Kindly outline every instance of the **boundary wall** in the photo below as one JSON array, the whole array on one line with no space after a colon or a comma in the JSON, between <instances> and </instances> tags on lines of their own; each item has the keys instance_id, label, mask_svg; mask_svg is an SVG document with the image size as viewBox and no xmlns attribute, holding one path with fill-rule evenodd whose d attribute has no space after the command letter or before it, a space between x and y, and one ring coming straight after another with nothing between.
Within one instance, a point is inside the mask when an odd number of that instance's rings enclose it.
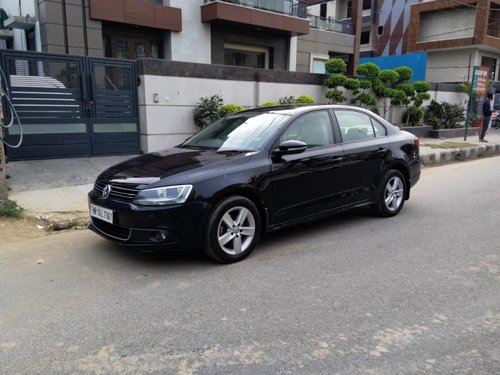
<instances>
[{"instance_id":1,"label":"boundary wall","mask_svg":"<svg viewBox=\"0 0 500 375\"><path fill-rule=\"evenodd\" d=\"M255 107L266 101L276 101L282 97L308 95L312 97L319 103L326 103L325 93L327 88L322 87L323 75L285 71L266 70L218 65L147 59L142 59L137 61L140 81L138 90L141 148L143 152L155 152L180 143L199 129L195 124L193 118L193 109L200 98L219 94L224 100L224 104L233 103L249 107Z\"/></svg>"},{"instance_id":2,"label":"boundary wall","mask_svg":"<svg viewBox=\"0 0 500 375\"><path fill-rule=\"evenodd\" d=\"M232 103L239 104L249 108L258 106L265 101L278 101L279 98L292 96L309 95L319 104L328 102L325 95L327 89L322 85L325 75L308 73L235 67L219 65L148 59L139 59L137 63L139 79L138 94L140 129L141 149L143 153L159 151L179 144L198 130L193 119L193 110L200 98L219 94L224 100L225 104ZM457 91L457 84L433 84L429 92L434 100L466 105L467 95ZM396 108L388 114L388 120L400 124L405 108Z\"/></svg>"}]
</instances>

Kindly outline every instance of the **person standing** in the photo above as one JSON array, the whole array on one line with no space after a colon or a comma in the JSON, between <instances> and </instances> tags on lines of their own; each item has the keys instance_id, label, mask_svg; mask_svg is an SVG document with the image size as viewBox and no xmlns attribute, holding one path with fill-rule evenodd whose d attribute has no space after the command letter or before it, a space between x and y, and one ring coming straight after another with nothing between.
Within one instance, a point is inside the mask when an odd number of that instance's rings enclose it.
<instances>
[{"instance_id":1,"label":"person standing","mask_svg":"<svg viewBox=\"0 0 500 375\"><path fill-rule=\"evenodd\" d=\"M493 100L493 95L492 93L488 93L486 99L483 103L482 109L483 119L482 127L480 132L479 141L482 142L489 142L484 138L489 125L492 113L491 104L492 98Z\"/></svg>"}]
</instances>

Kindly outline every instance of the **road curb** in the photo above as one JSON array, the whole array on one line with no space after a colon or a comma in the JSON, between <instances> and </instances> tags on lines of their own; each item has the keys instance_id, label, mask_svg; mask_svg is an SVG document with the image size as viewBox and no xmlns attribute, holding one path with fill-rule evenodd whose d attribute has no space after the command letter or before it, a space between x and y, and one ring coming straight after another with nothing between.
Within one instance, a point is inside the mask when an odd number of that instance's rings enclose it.
<instances>
[{"instance_id":1,"label":"road curb","mask_svg":"<svg viewBox=\"0 0 500 375\"><path fill-rule=\"evenodd\" d=\"M483 154L493 155L500 154L500 144L485 144L474 147L458 149L441 150L437 150L434 152L421 154L422 165L429 165L454 161L468 159L473 159Z\"/></svg>"}]
</instances>

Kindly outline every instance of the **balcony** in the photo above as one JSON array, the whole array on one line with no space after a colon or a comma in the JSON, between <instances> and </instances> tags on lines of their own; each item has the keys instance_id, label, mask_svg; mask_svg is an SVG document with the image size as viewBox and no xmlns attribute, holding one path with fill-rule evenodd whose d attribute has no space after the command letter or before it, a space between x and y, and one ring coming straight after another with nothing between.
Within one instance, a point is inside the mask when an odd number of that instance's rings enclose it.
<instances>
[{"instance_id":1,"label":"balcony","mask_svg":"<svg viewBox=\"0 0 500 375\"><path fill-rule=\"evenodd\" d=\"M90 0L90 17L93 19L123 23L179 32L182 31L182 20L181 9L162 5L158 0Z\"/></svg>"},{"instance_id":2,"label":"balcony","mask_svg":"<svg viewBox=\"0 0 500 375\"><path fill-rule=\"evenodd\" d=\"M331 19L325 18L310 15L306 18L308 18L311 29L312 28L329 31L341 33L343 34L354 35L354 28L352 22L343 21L339 21Z\"/></svg>"},{"instance_id":3,"label":"balcony","mask_svg":"<svg viewBox=\"0 0 500 375\"><path fill-rule=\"evenodd\" d=\"M309 33L309 23L306 18L307 2L303 0L204 0L204 4L201 9L202 22L211 23L229 23L246 25L278 31L287 33L291 35L300 35Z\"/></svg>"}]
</instances>

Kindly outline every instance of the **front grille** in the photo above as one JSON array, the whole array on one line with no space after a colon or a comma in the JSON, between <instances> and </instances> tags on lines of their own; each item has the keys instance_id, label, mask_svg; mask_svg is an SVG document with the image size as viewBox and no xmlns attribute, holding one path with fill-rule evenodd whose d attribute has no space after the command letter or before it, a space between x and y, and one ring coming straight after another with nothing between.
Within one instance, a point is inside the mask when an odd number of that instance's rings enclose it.
<instances>
[{"instance_id":1,"label":"front grille","mask_svg":"<svg viewBox=\"0 0 500 375\"><path fill-rule=\"evenodd\" d=\"M96 218L91 218L92 224L97 230L110 237L120 240L125 241L129 239L131 230L130 228L121 227L116 225L111 224Z\"/></svg>"},{"instance_id":2,"label":"front grille","mask_svg":"<svg viewBox=\"0 0 500 375\"><path fill-rule=\"evenodd\" d=\"M110 185L111 187L110 198L115 200L127 202L131 202L139 190L140 189L129 187L130 186L124 187L123 185L119 185L111 183ZM106 184L100 181L96 181L94 185L94 190L101 194L102 194L104 188L105 188Z\"/></svg>"}]
</instances>

